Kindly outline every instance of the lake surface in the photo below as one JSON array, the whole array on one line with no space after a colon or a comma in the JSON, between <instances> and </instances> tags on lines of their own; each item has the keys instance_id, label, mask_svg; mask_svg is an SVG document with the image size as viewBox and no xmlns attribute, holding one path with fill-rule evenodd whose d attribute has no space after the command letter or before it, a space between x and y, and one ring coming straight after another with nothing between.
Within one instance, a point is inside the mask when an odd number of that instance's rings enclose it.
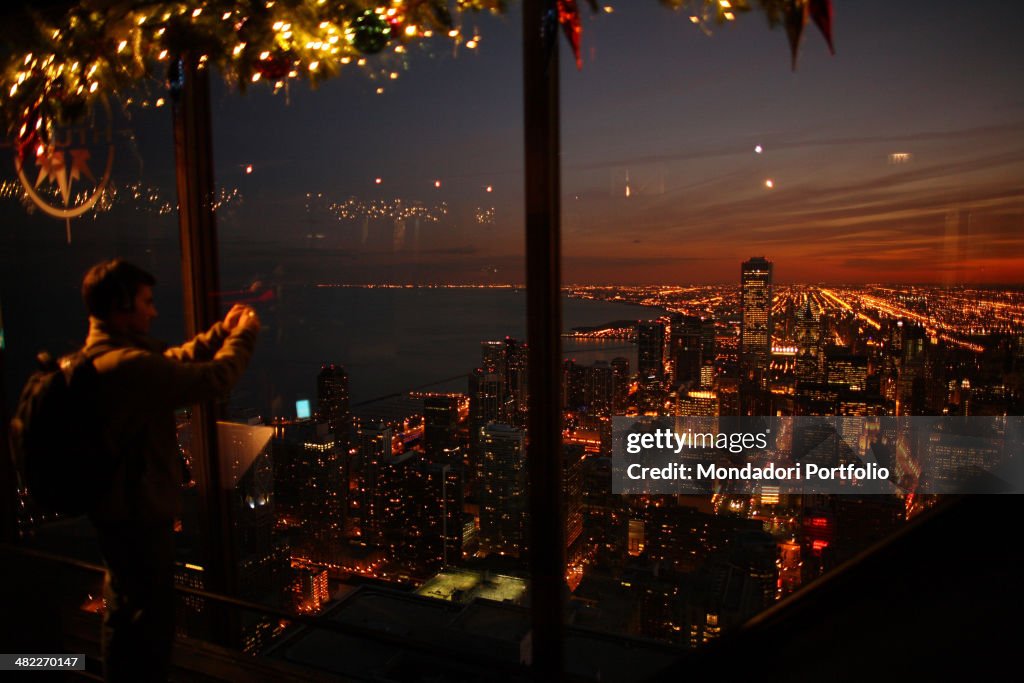
<instances>
[{"instance_id":1,"label":"lake surface","mask_svg":"<svg viewBox=\"0 0 1024 683\"><path fill-rule=\"evenodd\" d=\"M265 325L252 365L232 397L232 407L285 416L293 414L295 400L306 398L315 400L317 374L324 363L339 363L348 370L351 401L356 404L419 387L442 391L467 391L466 374L481 364L480 342L510 337L526 340L525 292L505 289L405 289L308 287L278 288L273 301L259 307ZM563 330L627 319L650 319L662 314L661 309L623 303L563 298ZM625 356L635 368L636 345L620 340L584 342L563 340L564 356L584 364Z\"/></svg>"}]
</instances>

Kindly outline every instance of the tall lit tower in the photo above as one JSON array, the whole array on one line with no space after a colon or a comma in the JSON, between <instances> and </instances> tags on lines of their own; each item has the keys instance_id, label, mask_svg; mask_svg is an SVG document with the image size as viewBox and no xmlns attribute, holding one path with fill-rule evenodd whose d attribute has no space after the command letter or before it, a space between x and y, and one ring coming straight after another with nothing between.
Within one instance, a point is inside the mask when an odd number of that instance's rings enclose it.
<instances>
[{"instance_id":1,"label":"tall lit tower","mask_svg":"<svg viewBox=\"0 0 1024 683\"><path fill-rule=\"evenodd\" d=\"M636 328L638 351L638 371L642 380L646 378L661 380L664 375L664 361L665 327L663 323L656 321L642 321L637 324Z\"/></svg>"},{"instance_id":2,"label":"tall lit tower","mask_svg":"<svg viewBox=\"0 0 1024 683\"><path fill-rule=\"evenodd\" d=\"M821 325L819 315L815 313L810 296L806 296L804 305L796 315L796 339L798 350L796 362L796 377L799 382L810 383L818 380L820 373L819 357L821 353Z\"/></svg>"},{"instance_id":3,"label":"tall lit tower","mask_svg":"<svg viewBox=\"0 0 1024 683\"><path fill-rule=\"evenodd\" d=\"M485 551L519 556L525 548L526 516L526 472L525 453L526 431L504 424L492 423L481 429L482 452L481 473L481 485L477 494L480 505L480 545Z\"/></svg>"},{"instance_id":4,"label":"tall lit tower","mask_svg":"<svg viewBox=\"0 0 1024 683\"><path fill-rule=\"evenodd\" d=\"M457 432L459 419L458 401L456 397L447 395L436 395L424 397L424 424L423 443L425 454L430 462L451 464L460 463L463 456L459 449Z\"/></svg>"},{"instance_id":5,"label":"tall lit tower","mask_svg":"<svg viewBox=\"0 0 1024 683\"><path fill-rule=\"evenodd\" d=\"M773 264L762 257L753 257L741 265L741 306L740 365L744 375L754 374L762 386L767 385L771 346L772 326L771 310L772 302L772 282Z\"/></svg>"},{"instance_id":6,"label":"tall lit tower","mask_svg":"<svg viewBox=\"0 0 1024 683\"><path fill-rule=\"evenodd\" d=\"M674 384L686 381L699 382L700 378L700 370L703 359L704 335L704 324L700 317L674 314L670 324L670 346L668 355L672 362L673 375L672 379Z\"/></svg>"},{"instance_id":7,"label":"tall lit tower","mask_svg":"<svg viewBox=\"0 0 1024 683\"><path fill-rule=\"evenodd\" d=\"M636 333L638 352L639 389L638 404L642 412L656 412L661 406L665 375L664 371L665 325L658 321L642 321L637 324Z\"/></svg>"},{"instance_id":8,"label":"tall lit tower","mask_svg":"<svg viewBox=\"0 0 1024 683\"><path fill-rule=\"evenodd\" d=\"M334 437L335 444L340 448L343 455L347 454L348 449L350 422L348 376L343 366L331 363L323 365L321 370L317 377L317 407L320 419L328 424L328 428Z\"/></svg>"}]
</instances>

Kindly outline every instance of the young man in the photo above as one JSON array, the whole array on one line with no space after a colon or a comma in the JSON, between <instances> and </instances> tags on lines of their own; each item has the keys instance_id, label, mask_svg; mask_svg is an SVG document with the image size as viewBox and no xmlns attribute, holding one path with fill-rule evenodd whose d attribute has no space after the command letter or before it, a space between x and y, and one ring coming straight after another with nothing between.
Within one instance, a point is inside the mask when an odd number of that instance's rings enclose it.
<instances>
[{"instance_id":1,"label":"young man","mask_svg":"<svg viewBox=\"0 0 1024 683\"><path fill-rule=\"evenodd\" d=\"M178 446L174 413L180 407L225 396L240 377L249 360L260 325L257 314L247 306L235 305L223 320L181 347L168 348L148 336L151 323L157 314L153 298L154 277L138 267L117 258L90 268L83 281L82 296L89 314L89 331L85 346L99 374L99 403L103 417L103 442L113 464L113 473L90 514L107 567L104 588L106 603L103 636L105 678L110 681L166 680L175 627L173 523L180 513L184 466Z\"/></svg>"}]
</instances>

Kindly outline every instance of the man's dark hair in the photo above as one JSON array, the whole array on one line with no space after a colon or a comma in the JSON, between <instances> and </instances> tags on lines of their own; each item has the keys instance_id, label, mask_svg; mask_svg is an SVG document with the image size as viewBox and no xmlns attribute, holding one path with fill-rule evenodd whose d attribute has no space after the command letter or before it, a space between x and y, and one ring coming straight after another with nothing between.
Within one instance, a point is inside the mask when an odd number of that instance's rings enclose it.
<instances>
[{"instance_id":1,"label":"man's dark hair","mask_svg":"<svg viewBox=\"0 0 1024 683\"><path fill-rule=\"evenodd\" d=\"M141 286L154 286L156 282L155 276L135 265L119 258L94 265L86 274L82 286L82 296L88 314L102 320L108 320L111 314L117 310L129 312L133 309L136 295Z\"/></svg>"}]
</instances>

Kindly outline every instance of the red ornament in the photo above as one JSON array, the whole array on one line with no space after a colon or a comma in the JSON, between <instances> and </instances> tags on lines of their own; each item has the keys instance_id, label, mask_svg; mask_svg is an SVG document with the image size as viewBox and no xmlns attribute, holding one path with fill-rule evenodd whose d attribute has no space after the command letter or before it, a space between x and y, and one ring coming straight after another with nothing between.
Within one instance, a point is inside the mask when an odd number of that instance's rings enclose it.
<instances>
[{"instance_id":1,"label":"red ornament","mask_svg":"<svg viewBox=\"0 0 1024 683\"><path fill-rule=\"evenodd\" d=\"M36 130L33 128L25 135L19 137L17 141L17 156L19 160L23 160L28 153L35 154L37 147L42 143L42 139Z\"/></svg>"},{"instance_id":2,"label":"red ornament","mask_svg":"<svg viewBox=\"0 0 1024 683\"><path fill-rule=\"evenodd\" d=\"M809 10L810 16L824 37L828 45L831 54L835 54L832 35L833 15L833 8L831 0L809 0Z\"/></svg>"},{"instance_id":3,"label":"red ornament","mask_svg":"<svg viewBox=\"0 0 1024 683\"><path fill-rule=\"evenodd\" d=\"M580 51L582 29L580 15L576 0L558 0L558 18L566 37L569 41L573 51L578 69L582 69L582 61Z\"/></svg>"},{"instance_id":4,"label":"red ornament","mask_svg":"<svg viewBox=\"0 0 1024 683\"><path fill-rule=\"evenodd\" d=\"M22 125L16 138L15 142L17 158L22 161L27 155L35 156L39 146L45 142L41 134L41 130L44 126L37 127L37 122L42 116L40 106L37 105L32 107L28 113L22 120Z\"/></svg>"},{"instance_id":5,"label":"red ornament","mask_svg":"<svg viewBox=\"0 0 1024 683\"><path fill-rule=\"evenodd\" d=\"M269 80L274 81L284 79L290 72L294 70L296 61L292 53L281 51L277 51L269 55L267 59L261 60L257 63L256 70L263 77Z\"/></svg>"}]
</instances>

